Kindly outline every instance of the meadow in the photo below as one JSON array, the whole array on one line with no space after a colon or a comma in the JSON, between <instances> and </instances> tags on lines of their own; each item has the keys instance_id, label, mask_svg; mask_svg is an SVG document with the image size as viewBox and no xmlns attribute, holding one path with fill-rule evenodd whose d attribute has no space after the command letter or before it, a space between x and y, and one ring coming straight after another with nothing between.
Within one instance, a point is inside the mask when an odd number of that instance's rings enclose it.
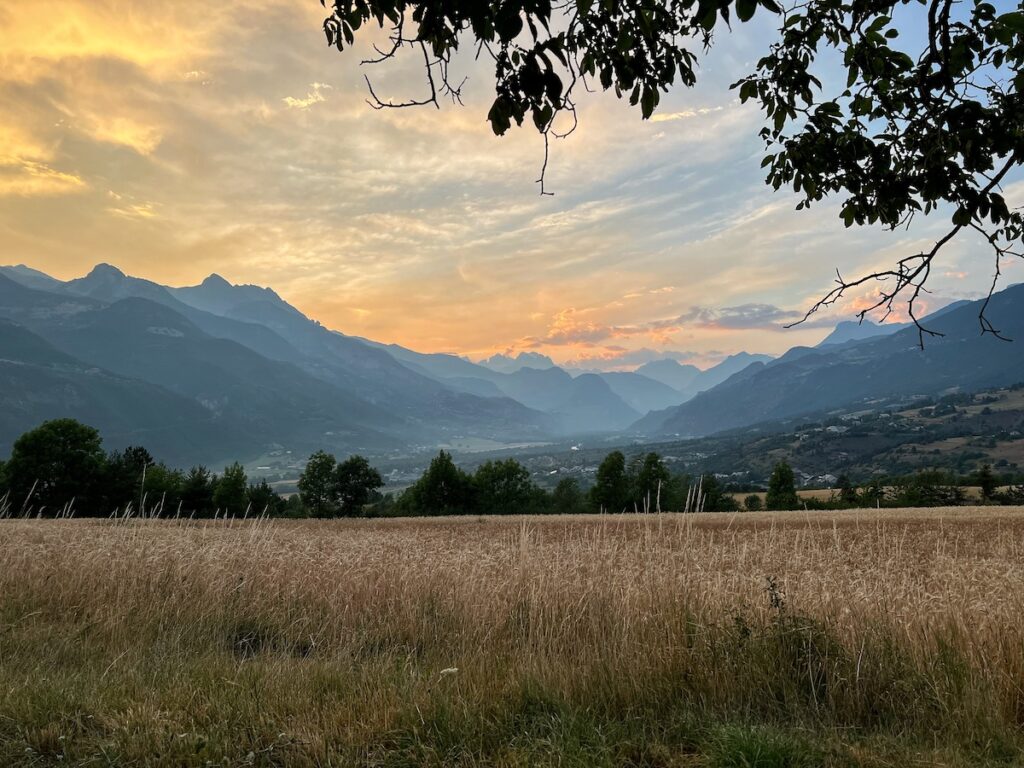
<instances>
[{"instance_id":1,"label":"meadow","mask_svg":"<svg viewBox=\"0 0 1024 768\"><path fill-rule=\"evenodd\" d=\"M904 766L1020 765L1024 752L1024 508L963 507L947 509L725 514L304 521L0 520L0 765L177 766Z\"/></svg>"}]
</instances>

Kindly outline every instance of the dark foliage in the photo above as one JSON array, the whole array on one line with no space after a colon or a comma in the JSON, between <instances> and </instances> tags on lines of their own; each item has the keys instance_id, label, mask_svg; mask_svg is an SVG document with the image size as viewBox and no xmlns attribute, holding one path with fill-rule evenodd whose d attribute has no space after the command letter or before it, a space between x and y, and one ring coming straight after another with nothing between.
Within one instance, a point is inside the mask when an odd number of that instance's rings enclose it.
<instances>
[{"instance_id":1,"label":"dark foliage","mask_svg":"<svg viewBox=\"0 0 1024 768\"><path fill-rule=\"evenodd\" d=\"M469 514L475 512L475 491L471 477L456 465L449 453L442 451L431 462L427 470L419 480L403 494L400 500L402 509L409 514L438 515Z\"/></svg>"},{"instance_id":2,"label":"dark foliage","mask_svg":"<svg viewBox=\"0 0 1024 768\"><path fill-rule=\"evenodd\" d=\"M9 491L13 510L17 512L48 515L55 515L67 508L79 510L94 508L103 501L102 481L105 473L106 457L102 449L100 434L94 429L70 419L59 419L46 422L15 440L10 458L5 465L5 483Z\"/></svg>"},{"instance_id":3,"label":"dark foliage","mask_svg":"<svg viewBox=\"0 0 1024 768\"><path fill-rule=\"evenodd\" d=\"M590 495L591 502L599 511L615 513L634 509L630 491L630 485L626 470L625 455L620 451L614 451L607 456L598 467L595 484L591 490Z\"/></svg>"},{"instance_id":4,"label":"dark foliage","mask_svg":"<svg viewBox=\"0 0 1024 768\"><path fill-rule=\"evenodd\" d=\"M781 462L775 466L770 478L765 503L766 508L770 510L791 510L800 508L800 501L796 493L793 469L785 462Z\"/></svg>"}]
</instances>

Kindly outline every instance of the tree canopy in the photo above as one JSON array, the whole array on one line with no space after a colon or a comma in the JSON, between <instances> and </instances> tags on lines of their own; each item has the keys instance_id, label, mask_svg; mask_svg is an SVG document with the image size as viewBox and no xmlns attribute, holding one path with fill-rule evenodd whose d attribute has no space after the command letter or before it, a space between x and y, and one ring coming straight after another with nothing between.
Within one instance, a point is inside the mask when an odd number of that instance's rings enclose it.
<instances>
[{"instance_id":1,"label":"tree canopy","mask_svg":"<svg viewBox=\"0 0 1024 768\"><path fill-rule=\"evenodd\" d=\"M106 458L101 446L101 438L97 430L72 419L63 418L44 422L38 427L22 435L14 442L10 458L5 464L6 482L15 503L50 514L56 514L63 507L87 508L100 497L102 476Z\"/></svg>"},{"instance_id":2,"label":"tree canopy","mask_svg":"<svg viewBox=\"0 0 1024 768\"><path fill-rule=\"evenodd\" d=\"M798 508L800 501L795 488L795 478L793 470L785 461L776 464L770 477L764 506L769 510L792 510Z\"/></svg>"},{"instance_id":3,"label":"tree canopy","mask_svg":"<svg viewBox=\"0 0 1024 768\"><path fill-rule=\"evenodd\" d=\"M708 48L722 28L762 13L777 19L778 36L750 74L734 84L741 101L757 101L764 113L766 182L775 189L792 187L800 210L831 196L841 197L841 217L846 225L878 224L894 229L935 210L950 217L949 230L930 247L901 257L892 267L849 279L837 274L836 287L810 308L807 315L838 301L851 289L877 284L877 302L859 312L892 311L896 300L906 301L912 319L939 250L964 230L978 232L992 252L994 292L1004 258L1023 255L1024 217L1004 200L1000 184L1024 158L1024 4L1001 6L982 0L808 0L785 8L772 0L532 0L320 0L330 10L323 26L328 43L344 51L368 25L391 28L391 45L364 63L381 64L407 49L422 57L426 76L426 95L402 101L381 100L367 77L371 106L378 109L439 104L444 97L461 104L461 83L448 71L454 54L465 46L494 61L495 95L486 116L497 135L529 122L544 138L544 160L539 183L543 195L550 137L566 137L576 126L576 94L580 88L611 90L650 118L669 88L696 84L699 65L698 50ZM829 50L837 51L847 78L837 86L827 86L821 72ZM981 309L980 331L1000 335ZM923 34L904 35L901 30L918 27Z\"/></svg>"}]
</instances>

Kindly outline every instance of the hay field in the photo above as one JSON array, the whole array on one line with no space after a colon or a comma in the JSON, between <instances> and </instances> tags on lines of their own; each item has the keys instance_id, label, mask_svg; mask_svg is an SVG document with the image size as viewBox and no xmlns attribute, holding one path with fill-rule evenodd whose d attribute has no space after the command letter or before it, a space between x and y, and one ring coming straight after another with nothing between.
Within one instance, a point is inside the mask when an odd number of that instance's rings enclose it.
<instances>
[{"instance_id":1,"label":"hay field","mask_svg":"<svg viewBox=\"0 0 1024 768\"><path fill-rule=\"evenodd\" d=\"M0 520L0 765L616 766L1019 765L1024 751L1024 509L982 507L928 510L585 517L213 522L45 520Z\"/></svg>"}]
</instances>

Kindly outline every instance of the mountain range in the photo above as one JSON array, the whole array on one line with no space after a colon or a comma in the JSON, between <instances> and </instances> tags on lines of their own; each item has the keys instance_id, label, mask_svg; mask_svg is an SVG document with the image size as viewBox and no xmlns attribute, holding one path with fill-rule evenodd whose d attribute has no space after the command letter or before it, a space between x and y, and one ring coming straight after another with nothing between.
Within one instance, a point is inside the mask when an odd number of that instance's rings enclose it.
<instances>
[{"instance_id":1,"label":"mountain range","mask_svg":"<svg viewBox=\"0 0 1024 768\"><path fill-rule=\"evenodd\" d=\"M795 347L777 359L749 365L715 387L678 406L649 413L632 427L645 436L694 437L843 408L870 407L872 403L888 398L927 396L1016 384L1024 380L1024 285L1015 285L993 295L985 314L1004 337L1019 340L1013 343L982 332L979 320L982 302L958 301L920 320L923 326L935 334L921 337L916 326L898 326L894 332L820 345L815 348Z\"/></svg>"},{"instance_id":2,"label":"mountain range","mask_svg":"<svg viewBox=\"0 0 1024 768\"><path fill-rule=\"evenodd\" d=\"M0 453L6 452L16 435L45 419L68 414L98 426L114 447L140 441L167 460L179 463L257 456L272 450L398 451L434 447L469 436L502 442L542 441L583 434L622 431L652 409L683 403L688 394L634 372L571 375L542 354L497 355L479 364L453 355L427 354L334 332L302 314L269 288L233 284L214 274L195 286L172 288L125 274L112 265L100 264L83 277L64 282L22 265L0 269L0 375L5 384L0 397Z\"/></svg>"},{"instance_id":3,"label":"mountain range","mask_svg":"<svg viewBox=\"0 0 1024 768\"><path fill-rule=\"evenodd\" d=\"M83 278L61 281L22 265L0 269L0 456L7 452L15 436L48 418L71 415L99 428L112 448L141 442L166 461L179 464L253 458L272 451L397 452L429 450L471 437L501 443L541 442L596 434L645 439L669 436L699 436L898 393L928 394L959 387L1012 383L1024 379L1024 357L1015 345L992 348L993 338L978 340L977 306L961 301L927 318L947 334L916 350L917 330L897 325L841 324L816 348L794 348L778 359L742 352L706 370L667 359L650 362L633 371L569 373L542 354L497 355L477 363L456 355L423 352L343 334L310 319L269 288L233 284L214 274L195 286L173 288L126 275L111 265L99 264ZM1011 315L1017 287L998 293L990 308L1011 332L1020 324Z\"/></svg>"}]
</instances>

